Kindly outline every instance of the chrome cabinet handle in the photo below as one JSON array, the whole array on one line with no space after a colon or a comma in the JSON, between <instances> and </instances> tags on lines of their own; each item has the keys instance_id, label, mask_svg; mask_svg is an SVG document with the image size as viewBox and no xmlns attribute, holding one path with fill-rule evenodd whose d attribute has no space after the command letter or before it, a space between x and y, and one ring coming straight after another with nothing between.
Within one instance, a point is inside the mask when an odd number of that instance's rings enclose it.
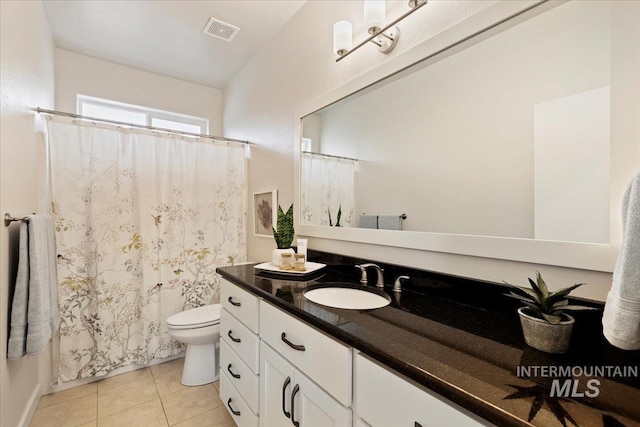
<instances>
[{"instance_id":1,"label":"chrome cabinet handle","mask_svg":"<svg viewBox=\"0 0 640 427\"><path fill-rule=\"evenodd\" d=\"M232 296L229 296L228 298L228 302L232 304L233 306L240 307L241 305L241 303L239 302L235 302L232 300Z\"/></svg>"},{"instance_id":2,"label":"chrome cabinet handle","mask_svg":"<svg viewBox=\"0 0 640 427\"><path fill-rule=\"evenodd\" d=\"M295 427L299 427L299 422L295 420L295 408L294 399L299 390L300 389L299 384L296 384L293 390L291 397L291 420L293 424Z\"/></svg>"},{"instance_id":3,"label":"chrome cabinet handle","mask_svg":"<svg viewBox=\"0 0 640 427\"><path fill-rule=\"evenodd\" d=\"M300 345L294 344L286 338L286 333L284 332L282 332L281 337L282 341L295 350L300 351L305 351L305 347L304 345Z\"/></svg>"},{"instance_id":4,"label":"chrome cabinet handle","mask_svg":"<svg viewBox=\"0 0 640 427\"><path fill-rule=\"evenodd\" d=\"M232 365L230 363L227 368L228 372L232 375L233 378L240 379L242 375L236 374L233 372L231 370Z\"/></svg>"},{"instance_id":5,"label":"chrome cabinet handle","mask_svg":"<svg viewBox=\"0 0 640 427\"><path fill-rule=\"evenodd\" d=\"M227 335L233 342L240 343L241 341L241 339L239 338L235 338L232 336L232 332L233 331L229 330Z\"/></svg>"},{"instance_id":6,"label":"chrome cabinet handle","mask_svg":"<svg viewBox=\"0 0 640 427\"><path fill-rule=\"evenodd\" d=\"M292 378L288 377L287 377L283 385L282 392L282 410L284 414L287 418L291 418L291 414L287 411L286 412L285 403L285 397L286 389L290 383Z\"/></svg>"},{"instance_id":7,"label":"chrome cabinet handle","mask_svg":"<svg viewBox=\"0 0 640 427\"><path fill-rule=\"evenodd\" d=\"M241 415L241 412L239 411L234 410L231 406L232 398L229 398L227 402L227 405L231 411L234 415L239 416Z\"/></svg>"}]
</instances>

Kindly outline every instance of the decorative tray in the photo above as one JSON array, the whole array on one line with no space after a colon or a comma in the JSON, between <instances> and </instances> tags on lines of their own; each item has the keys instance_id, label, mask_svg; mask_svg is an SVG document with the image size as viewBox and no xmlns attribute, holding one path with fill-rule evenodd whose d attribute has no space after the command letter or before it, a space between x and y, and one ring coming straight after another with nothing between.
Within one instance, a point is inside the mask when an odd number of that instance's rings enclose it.
<instances>
[{"instance_id":1,"label":"decorative tray","mask_svg":"<svg viewBox=\"0 0 640 427\"><path fill-rule=\"evenodd\" d=\"M326 266L326 264L307 261L305 264L306 270L304 271L286 270L282 270L271 262L267 262L259 264L254 266L255 269L260 270L274 274L277 274L287 276L302 276L310 274L316 272L320 270Z\"/></svg>"}]
</instances>

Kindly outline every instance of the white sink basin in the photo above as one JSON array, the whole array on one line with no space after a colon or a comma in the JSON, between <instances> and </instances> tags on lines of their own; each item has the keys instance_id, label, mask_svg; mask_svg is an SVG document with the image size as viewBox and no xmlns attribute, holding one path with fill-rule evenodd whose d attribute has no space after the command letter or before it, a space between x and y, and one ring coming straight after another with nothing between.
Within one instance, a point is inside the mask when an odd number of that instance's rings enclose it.
<instances>
[{"instance_id":1,"label":"white sink basin","mask_svg":"<svg viewBox=\"0 0 640 427\"><path fill-rule=\"evenodd\" d=\"M315 285L304 290L303 294L306 299L318 304L335 308L363 310L380 308L389 304L391 300L389 296L382 292L372 288L365 288L364 286L344 283L327 283L325 284Z\"/></svg>"}]
</instances>

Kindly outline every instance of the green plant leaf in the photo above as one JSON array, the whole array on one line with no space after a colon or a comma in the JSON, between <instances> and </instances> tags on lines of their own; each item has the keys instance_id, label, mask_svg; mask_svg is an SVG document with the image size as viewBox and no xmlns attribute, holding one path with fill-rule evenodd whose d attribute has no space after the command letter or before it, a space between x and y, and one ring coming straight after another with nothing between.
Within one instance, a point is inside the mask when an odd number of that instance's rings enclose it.
<instances>
[{"instance_id":1,"label":"green plant leaf","mask_svg":"<svg viewBox=\"0 0 640 427\"><path fill-rule=\"evenodd\" d=\"M561 308L568 305L569 302L568 299L564 299L554 303L551 307L552 310L555 309Z\"/></svg>"},{"instance_id":2,"label":"green plant leaf","mask_svg":"<svg viewBox=\"0 0 640 427\"><path fill-rule=\"evenodd\" d=\"M536 295L536 299L540 304L544 304L543 303L546 298L546 297L543 292L537 284L530 278L528 278L528 280L532 288Z\"/></svg>"},{"instance_id":3,"label":"green plant leaf","mask_svg":"<svg viewBox=\"0 0 640 427\"><path fill-rule=\"evenodd\" d=\"M560 315L548 314L543 312L541 313L545 320L552 324L557 324L561 322L562 318Z\"/></svg>"},{"instance_id":4,"label":"green plant leaf","mask_svg":"<svg viewBox=\"0 0 640 427\"><path fill-rule=\"evenodd\" d=\"M598 308L579 305L568 305L561 308L564 310L598 310Z\"/></svg>"},{"instance_id":5,"label":"green plant leaf","mask_svg":"<svg viewBox=\"0 0 640 427\"><path fill-rule=\"evenodd\" d=\"M272 226L272 230L278 249L285 249L290 247L295 233L293 222L293 203L289 208L285 214L280 205L278 206L277 221L277 230Z\"/></svg>"},{"instance_id":6,"label":"green plant leaf","mask_svg":"<svg viewBox=\"0 0 640 427\"><path fill-rule=\"evenodd\" d=\"M510 294L505 294L505 296L517 299L524 302L528 303L535 304L535 300L534 300L529 296L524 296L516 294L512 292L508 293Z\"/></svg>"},{"instance_id":7,"label":"green plant leaf","mask_svg":"<svg viewBox=\"0 0 640 427\"><path fill-rule=\"evenodd\" d=\"M530 297L534 301L538 302L538 297L536 293L528 289L515 286L510 284L506 282L503 282L506 284L513 287L509 290L513 292L514 292L526 297Z\"/></svg>"},{"instance_id":8,"label":"green plant leaf","mask_svg":"<svg viewBox=\"0 0 640 427\"><path fill-rule=\"evenodd\" d=\"M579 287L580 286L584 285L584 283L580 283L569 287L561 289L552 293L549 295L549 299L554 302L566 296L575 289Z\"/></svg>"},{"instance_id":9,"label":"green plant leaf","mask_svg":"<svg viewBox=\"0 0 640 427\"><path fill-rule=\"evenodd\" d=\"M548 288L539 271L536 271L536 282L542 293L545 298L549 296L549 293Z\"/></svg>"}]
</instances>

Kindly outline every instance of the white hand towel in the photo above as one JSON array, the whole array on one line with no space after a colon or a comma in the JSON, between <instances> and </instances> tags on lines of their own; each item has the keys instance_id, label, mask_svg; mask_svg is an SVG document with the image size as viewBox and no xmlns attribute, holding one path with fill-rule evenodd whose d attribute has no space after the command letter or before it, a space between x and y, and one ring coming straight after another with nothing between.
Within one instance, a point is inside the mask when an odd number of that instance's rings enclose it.
<instances>
[{"instance_id":1,"label":"white hand towel","mask_svg":"<svg viewBox=\"0 0 640 427\"><path fill-rule=\"evenodd\" d=\"M603 317L603 333L607 340L614 346L627 350L635 350L640 349L640 171L632 180L623 197L622 215L623 223L623 241L613 275L613 284L606 301Z\"/></svg>"},{"instance_id":2,"label":"white hand towel","mask_svg":"<svg viewBox=\"0 0 640 427\"><path fill-rule=\"evenodd\" d=\"M57 301L57 286L55 262L55 251L53 221L52 217L47 215L30 215L28 224L21 224L20 233L20 247L18 272L12 307L12 320L8 352L8 358L19 358L25 354L34 354L42 351L59 325L59 317Z\"/></svg>"},{"instance_id":3,"label":"white hand towel","mask_svg":"<svg viewBox=\"0 0 640 427\"><path fill-rule=\"evenodd\" d=\"M377 229L378 227L378 216L376 215L365 214L361 214L359 220L359 228L366 228Z\"/></svg>"},{"instance_id":4,"label":"white hand towel","mask_svg":"<svg viewBox=\"0 0 640 427\"><path fill-rule=\"evenodd\" d=\"M12 303L10 332L9 335L7 355L7 359L16 359L26 355L27 316L29 291L28 292L29 278L29 260L28 255L29 251L28 242L28 226L26 222L21 222L20 226L18 262L18 267Z\"/></svg>"},{"instance_id":5,"label":"white hand towel","mask_svg":"<svg viewBox=\"0 0 640 427\"><path fill-rule=\"evenodd\" d=\"M378 229L398 230L402 230L402 217L398 215L378 215Z\"/></svg>"}]
</instances>

